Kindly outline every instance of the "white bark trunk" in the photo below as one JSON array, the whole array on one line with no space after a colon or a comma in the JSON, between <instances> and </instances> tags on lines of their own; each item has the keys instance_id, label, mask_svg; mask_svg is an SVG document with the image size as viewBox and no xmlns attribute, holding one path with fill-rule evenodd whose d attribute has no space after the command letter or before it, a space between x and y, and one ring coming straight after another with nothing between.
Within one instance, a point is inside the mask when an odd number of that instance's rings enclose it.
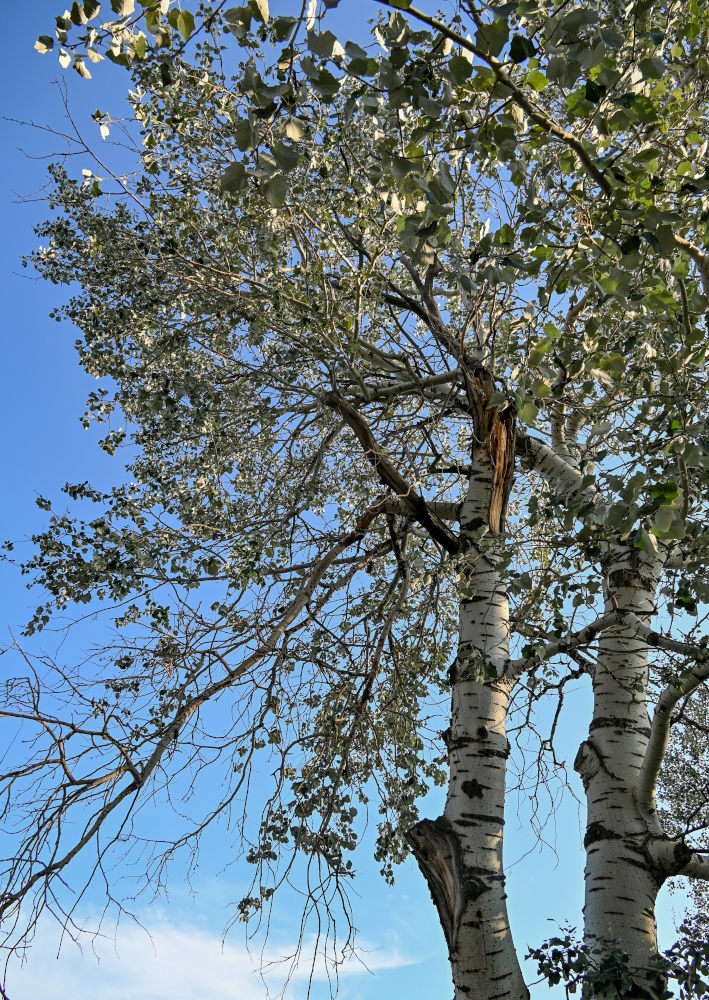
<instances>
[{"instance_id":1,"label":"white bark trunk","mask_svg":"<svg viewBox=\"0 0 709 1000\"><path fill-rule=\"evenodd\" d=\"M493 470L489 461L481 460L474 464L467 495L460 512L462 547L460 578L461 597L459 650L452 672L451 730L448 739L450 778L444 815L435 821L423 821L410 831L409 839L438 909L449 950L456 1000L528 1000L529 993L525 985L509 927L502 856L506 762L510 751L505 726L511 684L500 678L509 654L509 611L505 584L496 566L495 539L489 535L481 550L475 547L474 534L479 526L489 523L493 485Z\"/></svg>"},{"instance_id":2,"label":"white bark trunk","mask_svg":"<svg viewBox=\"0 0 709 1000\"><path fill-rule=\"evenodd\" d=\"M582 777L587 795L588 812L585 844L587 855L585 878L585 929L587 945L603 939L616 939L627 954L635 983L634 997L654 998L662 995L663 985L652 970L652 960L657 951L654 905L664 878L648 848L657 831L637 803L636 791L650 734L650 724L647 711L648 645L631 624L622 622L608 629L599 639L598 658L593 677L593 716L587 741L582 744L574 765ZM644 622L652 615L660 562L635 547L616 546L606 561L606 612L631 612Z\"/></svg>"}]
</instances>

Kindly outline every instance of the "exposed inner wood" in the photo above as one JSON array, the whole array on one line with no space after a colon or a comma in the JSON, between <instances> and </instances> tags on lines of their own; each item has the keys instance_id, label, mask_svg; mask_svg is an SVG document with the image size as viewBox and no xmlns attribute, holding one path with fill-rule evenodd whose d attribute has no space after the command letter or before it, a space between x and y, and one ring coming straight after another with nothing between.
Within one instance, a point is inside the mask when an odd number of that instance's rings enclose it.
<instances>
[{"instance_id":1,"label":"exposed inner wood","mask_svg":"<svg viewBox=\"0 0 709 1000\"><path fill-rule=\"evenodd\" d=\"M484 879L466 870L462 860L458 837L448 821L443 816L435 820L421 820L406 833L406 838L411 847L420 869L426 879L433 901L437 908L448 946L449 953L452 957L457 950L461 918L468 903L482 894L487 887Z\"/></svg>"},{"instance_id":2,"label":"exposed inner wood","mask_svg":"<svg viewBox=\"0 0 709 1000\"><path fill-rule=\"evenodd\" d=\"M493 472L489 517L489 526L492 534L498 534L504 529L506 512L514 474L515 442L515 428L516 420L514 410L510 407L501 408L496 406L489 407L489 401L495 389L494 381L486 369L481 366L475 372L472 379L475 390L476 435L486 449Z\"/></svg>"}]
</instances>

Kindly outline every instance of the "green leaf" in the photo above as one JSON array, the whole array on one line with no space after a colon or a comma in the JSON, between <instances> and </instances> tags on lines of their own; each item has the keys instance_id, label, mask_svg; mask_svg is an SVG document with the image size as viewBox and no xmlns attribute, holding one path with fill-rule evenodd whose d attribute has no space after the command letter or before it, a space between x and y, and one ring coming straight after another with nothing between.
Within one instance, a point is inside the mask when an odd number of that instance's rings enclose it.
<instances>
[{"instance_id":1,"label":"green leaf","mask_svg":"<svg viewBox=\"0 0 709 1000\"><path fill-rule=\"evenodd\" d=\"M518 416L521 422L528 425L533 425L537 419L538 413L538 408L533 401L528 399L524 400L517 394L515 398L517 408Z\"/></svg>"},{"instance_id":2,"label":"green leaf","mask_svg":"<svg viewBox=\"0 0 709 1000\"><path fill-rule=\"evenodd\" d=\"M111 6L114 12L120 17L126 17L132 14L135 9L135 0L111 0Z\"/></svg>"},{"instance_id":3,"label":"green leaf","mask_svg":"<svg viewBox=\"0 0 709 1000\"><path fill-rule=\"evenodd\" d=\"M637 534L636 543L635 543L637 547L642 549L649 554L655 554L657 551L657 544L644 528L640 528Z\"/></svg>"},{"instance_id":4,"label":"green leaf","mask_svg":"<svg viewBox=\"0 0 709 1000\"><path fill-rule=\"evenodd\" d=\"M625 256L639 253L640 247L640 237L639 233L634 233L621 244L621 253Z\"/></svg>"},{"instance_id":5,"label":"green leaf","mask_svg":"<svg viewBox=\"0 0 709 1000\"><path fill-rule=\"evenodd\" d=\"M606 92L606 87L588 79L585 84L585 99L592 103L597 104L602 100Z\"/></svg>"},{"instance_id":6,"label":"green leaf","mask_svg":"<svg viewBox=\"0 0 709 1000\"><path fill-rule=\"evenodd\" d=\"M494 242L499 245L511 245L514 243L515 233L514 228L509 224L504 224L500 229L495 232L494 237Z\"/></svg>"},{"instance_id":7,"label":"green leaf","mask_svg":"<svg viewBox=\"0 0 709 1000\"><path fill-rule=\"evenodd\" d=\"M147 49L147 36L142 32L134 37L132 41L134 53L139 59L144 59Z\"/></svg>"},{"instance_id":8,"label":"green leaf","mask_svg":"<svg viewBox=\"0 0 709 1000\"><path fill-rule=\"evenodd\" d=\"M519 64L525 61L535 55L536 49L532 41L526 36L515 34L510 43L510 57L512 61Z\"/></svg>"},{"instance_id":9,"label":"green leaf","mask_svg":"<svg viewBox=\"0 0 709 1000\"><path fill-rule=\"evenodd\" d=\"M456 84L462 84L471 76L473 68L469 60L458 54L453 54L448 63L448 69Z\"/></svg>"},{"instance_id":10,"label":"green leaf","mask_svg":"<svg viewBox=\"0 0 709 1000\"><path fill-rule=\"evenodd\" d=\"M258 129L256 125L246 118L237 122L233 129L233 137L235 144L239 150L243 152L255 148L258 142Z\"/></svg>"},{"instance_id":11,"label":"green leaf","mask_svg":"<svg viewBox=\"0 0 709 1000\"><path fill-rule=\"evenodd\" d=\"M90 20L97 16L101 8L101 3L97 0L84 0L84 10L87 20Z\"/></svg>"},{"instance_id":12,"label":"green leaf","mask_svg":"<svg viewBox=\"0 0 709 1000\"><path fill-rule=\"evenodd\" d=\"M369 58L367 51L352 41L347 41L345 44L345 53L352 59L361 59L365 60Z\"/></svg>"},{"instance_id":13,"label":"green leaf","mask_svg":"<svg viewBox=\"0 0 709 1000\"><path fill-rule=\"evenodd\" d=\"M179 13L176 24L177 29L186 41L190 38L195 28L195 20L193 14L189 11L186 10Z\"/></svg>"},{"instance_id":14,"label":"green leaf","mask_svg":"<svg viewBox=\"0 0 709 1000\"><path fill-rule=\"evenodd\" d=\"M540 69L535 69L528 72L525 79L528 84L536 91L541 91L547 86L548 80L544 73Z\"/></svg>"},{"instance_id":15,"label":"green leaf","mask_svg":"<svg viewBox=\"0 0 709 1000\"><path fill-rule=\"evenodd\" d=\"M294 28L298 22L297 18L287 16L283 16L272 19L271 24L271 28L277 41L282 42L288 39L292 35Z\"/></svg>"},{"instance_id":16,"label":"green leaf","mask_svg":"<svg viewBox=\"0 0 709 1000\"><path fill-rule=\"evenodd\" d=\"M280 208L284 204L288 190L288 182L286 177L282 173L278 173L269 179L264 188L264 192L267 200L273 207Z\"/></svg>"},{"instance_id":17,"label":"green leaf","mask_svg":"<svg viewBox=\"0 0 709 1000\"><path fill-rule=\"evenodd\" d=\"M422 161L400 156L391 156L391 171L396 180L402 180L408 174L413 172L418 173L421 171Z\"/></svg>"},{"instance_id":18,"label":"green leaf","mask_svg":"<svg viewBox=\"0 0 709 1000\"><path fill-rule=\"evenodd\" d=\"M486 408L488 410L498 407L504 407L509 401L507 396L502 390L494 390L489 399Z\"/></svg>"},{"instance_id":19,"label":"green leaf","mask_svg":"<svg viewBox=\"0 0 709 1000\"><path fill-rule=\"evenodd\" d=\"M665 482L653 484L649 489L650 494L654 499L659 499L664 503L674 500L679 496L679 489L678 485L674 480Z\"/></svg>"},{"instance_id":20,"label":"green leaf","mask_svg":"<svg viewBox=\"0 0 709 1000\"><path fill-rule=\"evenodd\" d=\"M566 104L568 112L571 118L584 117L589 113L593 106L586 96L586 88L585 85L571 92L566 98Z\"/></svg>"},{"instance_id":21,"label":"green leaf","mask_svg":"<svg viewBox=\"0 0 709 1000\"><path fill-rule=\"evenodd\" d=\"M45 35L40 35L34 45L34 48L39 52L43 54L53 49L54 45L54 40L51 36Z\"/></svg>"},{"instance_id":22,"label":"green leaf","mask_svg":"<svg viewBox=\"0 0 709 1000\"><path fill-rule=\"evenodd\" d=\"M663 76L667 68L663 59L657 56L651 56L640 61L638 66L643 75L647 79L658 79Z\"/></svg>"},{"instance_id":23,"label":"green leaf","mask_svg":"<svg viewBox=\"0 0 709 1000\"><path fill-rule=\"evenodd\" d=\"M227 167L220 181L220 187L223 192L236 193L243 189L246 183L246 174L244 165L240 162L234 162Z\"/></svg>"},{"instance_id":24,"label":"green leaf","mask_svg":"<svg viewBox=\"0 0 709 1000\"><path fill-rule=\"evenodd\" d=\"M662 150L656 147L650 147L641 150L633 156L633 162L642 164L656 161L664 155Z\"/></svg>"},{"instance_id":25,"label":"green leaf","mask_svg":"<svg viewBox=\"0 0 709 1000\"><path fill-rule=\"evenodd\" d=\"M250 7L235 7L227 9L224 13L224 19L229 29L240 42L244 40L250 28L253 12Z\"/></svg>"},{"instance_id":26,"label":"green leaf","mask_svg":"<svg viewBox=\"0 0 709 1000\"><path fill-rule=\"evenodd\" d=\"M637 95L632 107L633 112L640 121L644 124L649 124L657 121L658 117L657 109L653 101L647 96L641 94Z\"/></svg>"},{"instance_id":27,"label":"green leaf","mask_svg":"<svg viewBox=\"0 0 709 1000\"><path fill-rule=\"evenodd\" d=\"M347 71L353 76L359 77L374 76L377 72L379 67L377 61L373 58L369 57L365 59L353 59L347 66Z\"/></svg>"},{"instance_id":28,"label":"green leaf","mask_svg":"<svg viewBox=\"0 0 709 1000\"><path fill-rule=\"evenodd\" d=\"M599 360L598 366L601 370L610 372L616 376L620 376L625 371L626 360L624 356L618 352L611 352Z\"/></svg>"},{"instance_id":29,"label":"green leaf","mask_svg":"<svg viewBox=\"0 0 709 1000\"><path fill-rule=\"evenodd\" d=\"M327 31L319 33L312 31L308 31L307 36L308 47L313 54L326 59L336 55L340 55L344 51L338 42L336 37L331 31Z\"/></svg>"},{"instance_id":30,"label":"green leaf","mask_svg":"<svg viewBox=\"0 0 709 1000\"><path fill-rule=\"evenodd\" d=\"M666 506L662 506L655 512L655 525L659 534L664 535L670 532L674 518L674 512L672 508Z\"/></svg>"},{"instance_id":31,"label":"green leaf","mask_svg":"<svg viewBox=\"0 0 709 1000\"><path fill-rule=\"evenodd\" d=\"M635 102L638 95L632 92L626 92L612 98L613 103L627 109L632 107Z\"/></svg>"},{"instance_id":32,"label":"green leaf","mask_svg":"<svg viewBox=\"0 0 709 1000\"><path fill-rule=\"evenodd\" d=\"M654 235L663 253L668 254L676 251L676 246L673 227L669 225L661 225L654 231Z\"/></svg>"},{"instance_id":33,"label":"green leaf","mask_svg":"<svg viewBox=\"0 0 709 1000\"><path fill-rule=\"evenodd\" d=\"M301 155L297 149L282 142L278 142L272 148L273 154L278 165L282 170L287 172L295 168L301 159Z\"/></svg>"},{"instance_id":34,"label":"green leaf","mask_svg":"<svg viewBox=\"0 0 709 1000\"><path fill-rule=\"evenodd\" d=\"M287 138L293 141L299 141L304 137L305 131L304 126L296 119L291 119L285 126L285 134Z\"/></svg>"},{"instance_id":35,"label":"green leaf","mask_svg":"<svg viewBox=\"0 0 709 1000\"><path fill-rule=\"evenodd\" d=\"M82 78L87 79L91 79L92 77L90 72L88 68L84 62L82 58L75 58L73 64L73 68Z\"/></svg>"},{"instance_id":36,"label":"green leaf","mask_svg":"<svg viewBox=\"0 0 709 1000\"><path fill-rule=\"evenodd\" d=\"M509 36L509 28L507 22L501 19L495 18L492 22L480 26L476 35L476 43L478 47L488 54L494 56L499 55L507 41Z\"/></svg>"}]
</instances>

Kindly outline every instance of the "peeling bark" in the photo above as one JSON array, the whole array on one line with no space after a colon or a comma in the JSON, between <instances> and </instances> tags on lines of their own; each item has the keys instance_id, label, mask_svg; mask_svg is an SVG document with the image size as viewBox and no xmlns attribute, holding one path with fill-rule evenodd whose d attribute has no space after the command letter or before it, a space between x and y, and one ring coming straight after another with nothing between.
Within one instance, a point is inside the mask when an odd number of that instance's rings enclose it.
<instances>
[{"instance_id":1,"label":"peeling bark","mask_svg":"<svg viewBox=\"0 0 709 1000\"><path fill-rule=\"evenodd\" d=\"M498 534L504 529L506 512L514 471L515 443L515 415L512 408L501 409L497 406L489 407L489 401L495 389L494 381L486 369L481 367L475 373L472 379L474 388L476 436L487 452L486 456L492 471L492 481L486 520L493 534Z\"/></svg>"}]
</instances>

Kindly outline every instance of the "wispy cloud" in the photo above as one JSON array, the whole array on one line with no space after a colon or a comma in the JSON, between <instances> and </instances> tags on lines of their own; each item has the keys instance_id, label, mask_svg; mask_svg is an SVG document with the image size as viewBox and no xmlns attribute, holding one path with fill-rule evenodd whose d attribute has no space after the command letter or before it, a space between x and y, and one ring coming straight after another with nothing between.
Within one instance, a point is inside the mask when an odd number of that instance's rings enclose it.
<instances>
[{"instance_id":1,"label":"wispy cloud","mask_svg":"<svg viewBox=\"0 0 709 1000\"><path fill-rule=\"evenodd\" d=\"M197 925L171 923L166 915L144 920L145 930L135 925L120 926L114 941L105 939L81 951L72 943L65 944L57 956L56 930L46 926L41 929L23 967L15 969L8 979L11 1000L135 1000L193 1000L197 996L212 1000L265 1000L268 990L258 971L261 960L260 950L250 954L244 945L227 941ZM415 963L418 959L406 957L395 947L376 948L364 945L361 951L362 962L352 957L338 971L341 980L381 970L401 968ZM267 979L276 993L286 974L288 965L279 961L293 954L294 948L271 946L264 958L272 969ZM294 974L286 994L289 1000L300 1000L306 996L306 983L311 973L311 963L307 960L308 948L303 946L303 961ZM320 960L315 966L313 979L324 984L328 978L328 966ZM325 988L315 992L325 997L330 991Z\"/></svg>"}]
</instances>

